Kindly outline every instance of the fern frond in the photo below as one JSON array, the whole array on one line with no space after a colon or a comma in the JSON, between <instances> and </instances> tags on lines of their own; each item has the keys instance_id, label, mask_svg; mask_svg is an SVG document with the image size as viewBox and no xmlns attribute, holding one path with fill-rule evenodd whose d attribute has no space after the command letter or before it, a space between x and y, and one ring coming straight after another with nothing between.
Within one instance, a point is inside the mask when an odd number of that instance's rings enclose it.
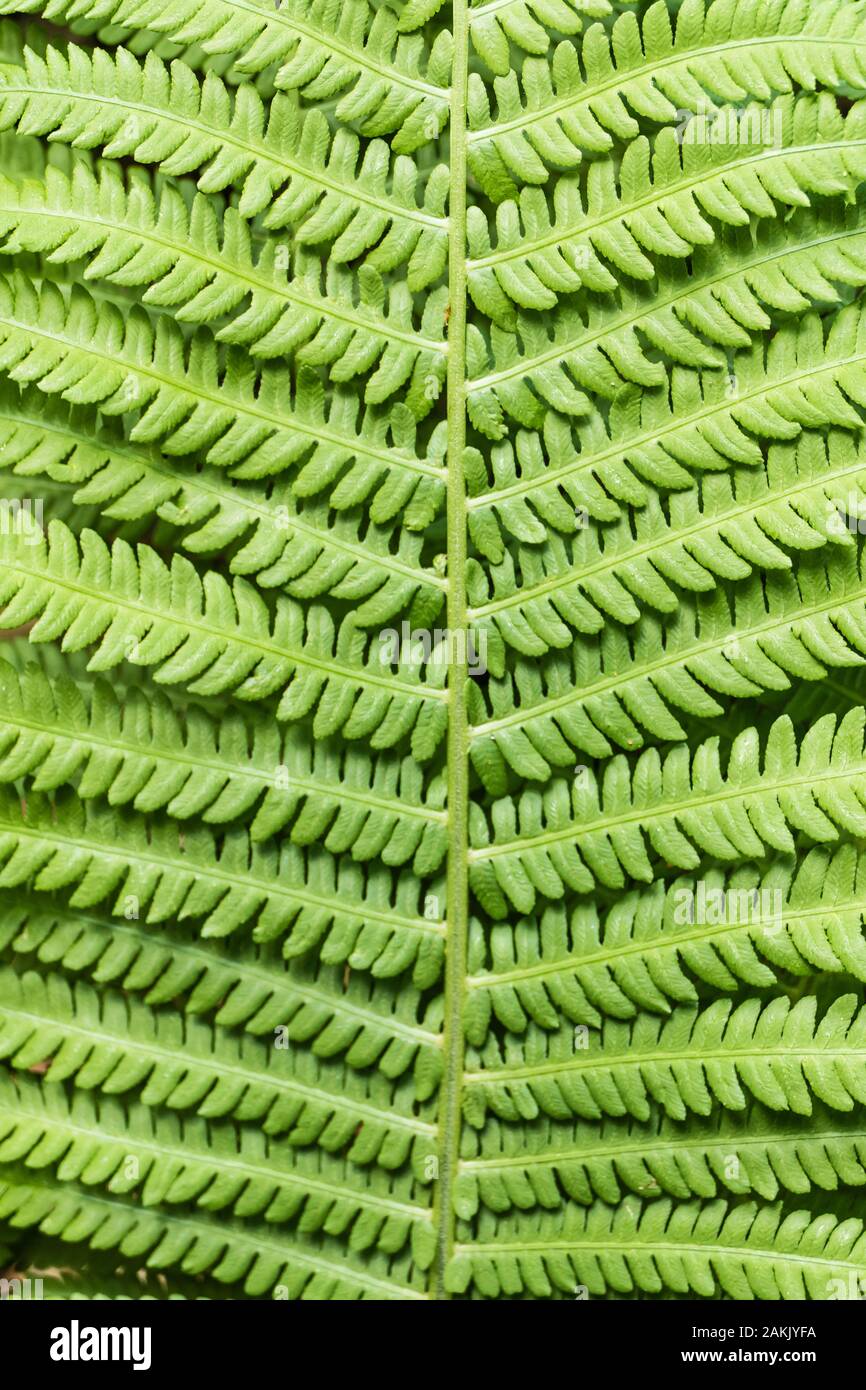
<instances>
[{"instance_id":1,"label":"fern frond","mask_svg":"<svg viewBox=\"0 0 866 1390\"><path fill-rule=\"evenodd\" d=\"M200 1152L204 1122L229 1118L257 1124L242 1131L252 1144L266 1136L284 1136L293 1149L316 1147L329 1154L342 1154L346 1160L398 1170L411 1157L420 1174L435 1132L428 1113L415 1114L412 1084L388 1082L382 1075L355 1074L347 1087L345 1069L301 1051L290 1059L287 1051L195 1020L152 1010L115 992L97 994L81 981L71 989L62 976L15 975L0 969L0 996L3 1006L0 1049L13 1066L24 1069L49 1061L48 1078L25 1107L26 1098L0 1091L0 1127L29 1110L62 1116L67 1105L66 1092L56 1083L72 1078L82 1091L101 1090L109 1097L135 1092L139 1098L138 1124L130 1113L130 1142L140 1130L158 1129L164 1118L161 1107L193 1112L202 1118L189 1135L169 1130L167 1148L186 1148L192 1157ZM23 1160L33 1145L15 1148L14 1123L8 1130L9 1145L0 1162ZM223 1127L223 1144L215 1131L212 1146L217 1155L238 1147L230 1127ZM125 1103L106 1101L106 1116L122 1134ZM101 1119L92 1106L81 1113L92 1131ZM327 1174L323 1158L313 1156L308 1173ZM305 1157L298 1151L285 1171L287 1179L295 1164L303 1175ZM83 1169L60 1173L78 1180ZM344 1183L333 1168L330 1181ZM55 1161L65 1152L63 1147L47 1161ZM147 1107L157 1107L155 1117L148 1116ZM260 1142L260 1157L270 1149ZM150 1200L165 1201L164 1191ZM113 1190L134 1190L136 1183ZM43 1142L40 1155L51 1149Z\"/></svg>"},{"instance_id":2,"label":"fern frond","mask_svg":"<svg viewBox=\"0 0 866 1390\"><path fill-rule=\"evenodd\" d=\"M647 608L663 614L675 612L680 602L678 590L707 593L724 581L741 580L753 573L791 569L791 551L812 553L827 545L853 545L854 537L848 523L866 511L866 452L849 435L835 430L825 439L813 432L803 433L795 444L770 445L764 465L703 475L699 487L671 494L664 505L656 497L607 526L590 525L584 513L574 513L577 533L572 541L551 533L542 547L515 545L507 551L496 548L496 535L479 526L479 544L489 540L486 565L475 562L466 567L469 617L482 642L504 643L524 655L543 655L553 648L570 648L576 633L596 633L610 620L633 625Z\"/></svg>"},{"instance_id":3,"label":"fern frond","mask_svg":"<svg viewBox=\"0 0 866 1390\"><path fill-rule=\"evenodd\" d=\"M309 1237L297 1231L291 1237L268 1226L190 1212L143 1210L139 1203L109 1195L96 1194L45 1174L8 1166L0 1179L0 1217L19 1229L35 1229L68 1242L86 1242L95 1250L117 1249L124 1256L143 1258L147 1269L179 1269L190 1276L207 1272L221 1284L241 1286L253 1298L274 1291L274 1297L394 1300L426 1298L418 1262L374 1252L354 1256L336 1236Z\"/></svg>"},{"instance_id":4,"label":"fern frond","mask_svg":"<svg viewBox=\"0 0 866 1390\"><path fill-rule=\"evenodd\" d=\"M19 675L0 662L0 782L14 782L33 773L33 789L45 792L73 784L81 798L106 797L110 805L130 805L146 814L161 810L183 821L199 815L206 823L221 824L244 819L252 810L251 839L266 840L291 824L289 836L296 844L320 844L333 853L349 852L360 862L379 857L390 866L412 863L413 871L425 877L440 868L446 849L445 789L440 776L424 787L420 768L412 759L381 758L374 762L364 753L279 735L272 721L231 715L218 721L192 705L182 716L165 696L133 690L121 702L107 683L98 681L90 690L66 679L50 680L34 665Z\"/></svg>"},{"instance_id":5,"label":"fern frond","mask_svg":"<svg viewBox=\"0 0 866 1390\"><path fill-rule=\"evenodd\" d=\"M508 792L508 767L530 781L547 781L554 768L575 768L575 751L606 758L616 748L639 749L648 733L651 742L683 739L686 735L677 713L703 718L721 715L725 708L716 695L734 699L790 689L792 676L801 681L822 680L829 671L860 666L866 656L863 557L848 548L837 547L797 563L793 571L747 580L730 595L720 591L684 601L665 624L648 613L630 636L607 628L594 643L586 641L540 665L521 660L506 679L488 682L485 699L477 685L471 686L472 760L488 791L500 796Z\"/></svg>"},{"instance_id":6,"label":"fern frond","mask_svg":"<svg viewBox=\"0 0 866 1390\"><path fill-rule=\"evenodd\" d=\"M774 986L781 972L803 978L818 972L845 974L866 983L866 946L863 904L866 864L855 846L843 844L832 852L817 847L798 859L775 860L764 871L748 864L731 870L703 869L700 880L679 878L668 884L659 878L648 890L627 892L603 913L591 905L547 908L540 919L496 925L486 933L475 922L466 1014L467 1035L479 1046L485 1040L491 1015L510 1032L523 1033L530 1019L543 1028L557 1028L563 1015L576 1023L599 1025L604 1014L627 1020L643 1009L668 1014L673 1003L698 1003L701 983L715 991L732 992L744 984L758 990Z\"/></svg>"},{"instance_id":7,"label":"fern frond","mask_svg":"<svg viewBox=\"0 0 866 1390\"><path fill-rule=\"evenodd\" d=\"M552 57L528 57L519 72L509 70L507 44L490 43L483 55L497 75L493 83L494 117L489 90L478 73L469 78L470 167L488 194L498 201L520 183L543 184L554 171L573 169L587 155L606 153L616 141L640 136L642 119L663 125L685 124L685 113L717 110L716 100L741 104L751 97L766 102L774 92L789 93L796 87L866 87L866 34L861 13L840 0L814 4L799 0L765 6L759 12L730 0L705 5L702 0L688 0L679 7L660 2L648 5L641 15L621 14L609 30L593 24L579 43L558 43ZM552 15L547 27L561 29Z\"/></svg>"},{"instance_id":8,"label":"fern frond","mask_svg":"<svg viewBox=\"0 0 866 1390\"><path fill-rule=\"evenodd\" d=\"M506 917L510 904L523 914L532 912L539 896L561 900L567 889L584 894L598 885L621 890L629 879L651 884L661 867L696 871L705 860L728 862L757 860L772 852L793 855L800 836L816 842L835 842L841 834L866 838L866 709L858 705L838 723L832 715L824 716L799 741L787 716L774 721L764 743L755 727L736 735L723 763L718 739L713 738L691 749L683 745L662 756L653 748L642 753L632 767L622 754L604 764L598 776L588 767L570 781L553 780L541 794L527 790L516 802L509 797L493 803L486 817L477 805L471 830L470 881L478 899L493 918Z\"/></svg>"},{"instance_id":9,"label":"fern frond","mask_svg":"<svg viewBox=\"0 0 866 1390\"><path fill-rule=\"evenodd\" d=\"M66 54L49 47L44 58L27 49L21 68L9 63L0 67L0 127L100 149L109 158L133 157L139 164L152 164L171 176L199 171L198 187L207 194L237 188L239 214L248 219L262 214L269 230L291 229L302 245L331 246L334 259L341 264L373 250L368 262L382 273L407 265L412 289L423 289L436 282L442 272L448 247L443 205L448 189L446 168L440 168L425 181L423 204L417 198L418 169L407 155L392 156L386 143L373 141L362 150L358 137L343 126L333 138L324 113L314 109L302 114L296 100L280 93L266 106L250 84L232 91L212 72L202 79L178 60L168 66L151 51L142 64L122 48L114 54L73 45Z\"/></svg>"},{"instance_id":10,"label":"fern frond","mask_svg":"<svg viewBox=\"0 0 866 1390\"><path fill-rule=\"evenodd\" d=\"M84 39L87 47L97 43L106 47L122 45L139 58L153 51L166 62L178 58L199 71L212 71L231 83L233 79L230 64L223 55L206 55L199 46L178 44L156 33L113 25L101 25L97 19L78 18L74 13L66 16L63 27L67 32L61 36L38 22L26 23L16 16L22 12L15 12L12 18L0 20L0 61L21 65L28 48L44 57L50 47L63 48L65 42L72 43L76 39ZM259 91L264 92L267 84L261 81ZM42 152L50 157L50 149ZM51 0L52 10L57 0Z\"/></svg>"},{"instance_id":11,"label":"fern frond","mask_svg":"<svg viewBox=\"0 0 866 1390\"><path fill-rule=\"evenodd\" d=\"M524 1294L537 1299L573 1295L581 1288L592 1297L611 1291L628 1294L637 1289L657 1294L667 1290L717 1299L720 1289L736 1300L827 1299L838 1297L838 1288L859 1287L866 1265L866 1242L860 1220L841 1221L803 1209L786 1214L780 1205L760 1207L755 1204L641 1202L628 1198L615 1209L600 1203L588 1209L574 1204L557 1213L532 1213L530 1224L522 1215L498 1220L482 1213L472 1242L461 1241L449 1269L449 1289L458 1294L473 1286L481 1297L498 1298Z\"/></svg>"},{"instance_id":12,"label":"fern frond","mask_svg":"<svg viewBox=\"0 0 866 1390\"><path fill-rule=\"evenodd\" d=\"M422 653L401 651L397 676L375 655L365 662L366 635L347 619L338 631L325 608L304 611L291 600L279 598L273 617L259 594L241 578L230 584L214 569L202 578L186 558L174 555L169 568L152 548L116 542L110 549L94 532L84 532L80 541L60 522L51 522L47 542L34 534L0 534L0 605L7 628L37 620L29 633L33 643L63 637L67 651L100 644L88 662L89 671L106 671L125 661L154 669L155 680L165 684L182 683L190 693L208 696L231 690L239 700L255 702L279 695L278 719L295 720L317 710L313 728L318 738L339 730L349 737L369 738L374 748L390 747L415 728L413 744L418 755L432 754L444 731L445 710L442 686L446 669L435 653L425 665ZM423 666L428 685L417 679Z\"/></svg>"},{"instance_id":13,"label":"fern frond","mask_svg":"<svg viewBox=\"0 0 866 1390\"><path fill-rule=\"evenodd\" d=\"M857 101L843 118L833 97L825 93L816 96L780 97L770 107L723 108L720 119L742 121L746 136L725 142L708 140L698 127L682 136L668 126L651 141L642 134L629 145L621 159L602 159L589 165L585 176L561 177L554 185L551 210L542 188L524 188L516 200L514 185L487 187L499 205L493 229L480 207L472 207L467 218L470 257L467 267L474 298L508 300L525 308L555 303L552 289L614 290L619 274L638 281L653 279L658 258L686 259L696 247L712 245L719 226L747 226L752 218L776 218L780 205L788 210L810 206L813 197L843 196L852 201L866 171L866 106ZM763 141L754 124L770 119L775 138ZM546 183L550 175L539 159L532 183Z\"/></svg>"},{"instance_id":14,"label":"fern frond","mask_svg":"<svg viewBox=\"0 0 866 1390\"><path fill-rule=\"evenodd\" d=\"M859 1111L844 1116L819 1106L808 1119L774 1112L754 1104L747 1112L722 1111L705 1120L697 1118L685 1125L655 1114L646 1126L630 1120L606 1120L598 1125L548 1121L537 1126L489 1124L482 1133L467 1130L466 1157L461 1161L460 1216L471 1220L482 1205L496 1214L540 1206L554 1211L569 1200L589 1205L595 1198L616 1206L630 1191L647 1198L664 1194L683 1200L691 1197L712 1198L728 1192L738 1196L754 1194L771 1201L786 1191L803 1196L813 1190L836 1191L843 1184L861 1188L866 1182L866 1127Z\"/></svg>"},{"instance_id":15,"label":"fern frond","mask_svg":"<svg viewBox=\"0 0 866 1390\"><path fill-rule=\"evenodd\" d=\"M75 1093L70 1102L62 1089L18 1079L0 1084L0 1153L2 1160L38 1169L54 1167L58 1177L122 1194L136 1193L144 1206L183 1203L245 1217L261 1215L275 1226L297 1221L308 1232L324 1228L349 1237L350 1249L380 1248L393 1255L403 1249L415 1222L430 1220L428 1210L413 1200L412 1183L404 1176L370 1174L369 1191L357 1192L347 1160L298 1151L288 1154L253 1130L169 1116L137 1104L122 1104L111 1098L97 1102L85 1093Z\"/></svg>"},{"instance_id":16,"label":"fern frond","mask_svg":"<svg viewBox=\"0 0 866 1390\"><path fill-rule=\"evenodd\" d=\"M164 452L180 457L201 450L210 464L231 469L234 477L257 480L302 463L293 483L295 494L313 496L329 488L332 506L346 510L369 498L372 520L386 522L410 504L416 529L424 526L439 509L444 487L442 466L435 459L415 456L415 419L402 403L387 411L369 407L358 421L360 402L348 386L333 395L326 411L320 382L311 366L300 367L293 393L287 394L284 373L274 365L258 370L240 349L230 348L223 363L217 343L205 327L188 343L179 328L163 315L154 320L138 306L125 316L114 302L96 299L76 285L69 293L51 282L38 286L18 273L0 282L0 368L21 384L35 383L40 390L79 405L98 405L103 414L116 417L142 411L129 436L133 443L159 443Z\"/></svg>"},{"instance_id":17,"label":"fern frond","mask_svg":"<svg viewBox=\"0 0 866 1390\"><path fill-rule=\"evenodd\" d=\"M129 443L115 419L97 417L93 411L2 380L0 384L0 467L10 468L21 481L43 476L75 488L74 501L81 509L99 508L101 517L125 522L158 517L178 529L182 547L194 555L234 548L228 567L231 573L251 576L262 589L281 588L300 600L326 593L356 601L355 621L385 623L412 605L434 619L443 603L445 581L439 572L422 564L423 537L391 522L381 527L362 519L358 509L332 514L325 503L295 499L290 486L280 479L251 484L228 479L223 470L201 466L194 471L150 445Z\"/></svg>"},{"instance_id":18,"label":"fern frond","mask_svg":"<svg viewBox=\"0 0 866 1390\"><path fill-rule=\"evenodd\" d=\"M87 908L112 899L117 916L130 909L150 923L201 918L200 931L205 937L223 937L254 921L256 942L285 938L283 952L296 957L317 948L328 962L346 961L354 968L373 970L384 978L412 967L419 988L437 980L442 961L443 927L438 915L442 894L434 880L426 897L438 911L422 916L421 884L409 874L396 879L380 865L364 868L321 852L284 844L279 848L251 845L243 829L227 831L219 847L205 829L180 830L173 822L147 822L143 817L123 816L123 843L118 843L118 812L62 795L53 805L35 793L24 806L5 788L0 796L0 851L5 855L0 886L9 887L30 883L41 892L74 887L71 904Z\"/></svg>"},{"instance_id":19,"label":"fern frond","mask_svg":"<svg viewBox=\"0 0 866 1390\"><path fill-rule=\"evenodd\" d=\"M610 399L629 381L648 388L665 382L664 360L694 367L727 366L727 352L749 346L752 334L814 307L840 304L851 288L862 286L866 272L866 209L861 201L849 207L832 201L826 208L797 210L786 222L760 222L755 229L726 228L710 246L696 248L688 280L661 265L651 285L621 286L614 300L607 296L560 304L556 315L540 322L535 314L519 314L495 296L478 306L492 319L489 354L474 327L470 335L473 377L466 386L471 398L480 392L488 410L493 410L490 392L507 414L525 398L526 388L540 374L535 394L545 400L558 382L564 394L566 381Z\"/></svg>"},{"instance_id":20,"label":"fern frond","mask_svg":"<svg viewBox=\"0 0 866 1390\"><path fill-rule=\"evenodd\" d=\"M13 12L36 13L50 9L54 21L72 16L164 35L177 45L199 46L206 55L228 54L237 73L252 77L277 64L275 86L282 90L297 90L310 101L339 98L333 112L338 121L354 123L365 136L395 134L394 149L411 152L445 128L449 112L451 35L442 30L428 53L418 38L401 34L400 16L389 8L377 8L363 0L351 0L336 7L325 0L283 0L275 7L262 0L209 0L203 5L194 0L170 6L162 0L126 0L53 3L48 7L43 0L24 0Z\"/></svg>"},{"instance_id":21,"label":"fern frond","mask_svg":"<svg viewBox=\"0 0 866 1390\"><path fill-rule=\"evenodd\" d=\"M803 998L794 1005L783 995L764 1006L756 999L736 1005L721 999L701 1010L679 1007L666 1020L644 1013L632 1022L605 1020L598 1038L590 1035L584 1047L571 1028L550 1034L531 1027L521 1040L506 1036L501 1043L494 1037L467 1064L464 1109L468 1122L480 1127L488 1110L506 1121L528 1120L541 1113L560 1120L571 1114L594 1120L606 1115L649 1120L652 1100L672 1119L683 1120L690 1113L708 1116L716 1103L735 1111L745 1110L749 1094L772 1110L811 1116L814 1098L835 1110L850 1112L866 1099L863 1058L866 1041L866 1016L854 995L840 996L817 1022L815 998Z\"/></svg>"},{"instance_id":22,"label":"fern frond","mask_svg":"<svg viewBox=\"0 0 866 1390\"><path fill-rule=\"evenodd\" d=\"M131 916L112 918L54 901L42 894L34 897L7 889L0 891L0 948L73 973L85 973L98 984L117 983L126 993L140 993L148 1005L172 1004L194 1015L212 1015L214 1023L227 1028L243 1027L255 1036L274 1038L278 1028L291 1046L307 1044L315 1057L340 1057L355 1071L374 1066L393 1081L413 1067L416 1098L426 1100L434 1091L442 1070L437 1000L426 1004L409 984L395 990L361 973L304 959L285 961L276 943L257 944L235 939L228 950L217 940L204 940L180 923L166 937Z\"/></svg>"},{"instance_id":23,"label":"fern frond","mask_svg":"<svg viewBox=\"0 0 866 1390\"><path fill-rule=\"evenodd\" d=\"M363 391L367 403L381 403L406 385L405 402L419 417L431 408L445 374L443 330L444 288L427 297L421 324L414 325L412 299L405 285L397 284L387 292L377 271L361 272L357 292L350 274L337 265L330 268L323 291L319 258L298 253L292 276L272 239L254 254L248 224L230 207L219 217L211 201L199 193L188 210L180 191L168 185L155 199L147 176L132 173L127 186L114 164L103 163L95 174L79 163L70 176L50 167L43 182L0 180L0 232L3 254L38 253L61 265L87 259L84 279L145 289L144 303L171 310L179 323L218 323L231 316L215 333L217 340L246 347L254 358L268 360L292 353L297 361L327 367L331 380L347 382L364 372L373 371Z\"/></svg>"},{"instance_id":24,"label":"fern frond","mask_svg":"<svg viewBox=\"0 0 866 1390\"><path fill-rule=\"evenodd\" d=\"M615 498L639 505L648 496L644 483L667 489L689 486L693 473L729 468L733 464L756 466L762 462L761 441L794 440L804 427L862 428L862 418L853 406L864 404L863 348L866 341L866 318L858 302L835 315L827 333L819 317L811 314L771 335L755 336L749 348L734 356L729 370L671 366L662 385L645 390L633 385L622 387L606 412L587 406L587 398L563 377L567 389L557 391L557 376L552 372L546 406L530 394L520 402L512 398L508 408L528 429L541 424L549 463L536 441L523 444L535 466L516 476L513 452L507 447L496 450L492 490L482 467L472 457L468 470L472 509L479 511L472 534L491 510L508 527L505 517L515 516L512 526L531 525L533 515L562 508L563 494L575 506L591 506L600 481ZM578 449L568 424L545 415L546 407L581 419ZM497 439L505 431L498 415L485 411L478 427Z\"/></svg>"},{"instance_id":25,"label":"fern frond","mask_svg":"<svg viewBox=\"0 0 866 1390\"><path fill-rule=\"evenodd\" d=\"M0 1259L51 1270L49 1297L224 1299L760 1299L853 1297L866 1286L866 1127L866 87L866 5L856 0L332 0L0 0L0 832Z\"/></svg>"}]
</instances>

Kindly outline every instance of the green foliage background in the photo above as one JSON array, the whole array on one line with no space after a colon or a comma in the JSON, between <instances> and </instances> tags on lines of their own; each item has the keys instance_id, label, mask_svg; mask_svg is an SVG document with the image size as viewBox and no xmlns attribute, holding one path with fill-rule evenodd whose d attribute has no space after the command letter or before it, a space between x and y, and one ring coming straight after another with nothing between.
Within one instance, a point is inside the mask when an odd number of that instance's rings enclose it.
<instances>
[{"instance_id":1,"label":"green foliage background","mask_svg":"<svg viewBox=\"0 0 866 1390\"><path fill-rule=\"evenodd\" d=\"M866 313L866 7L863 0L452 0L0 0L0 623L0 1269L43 1274L49 1298L826 1298L861 1296L866 1267L860 1196L866 1179L866 709Z\"/></svg>"}]
</instances>

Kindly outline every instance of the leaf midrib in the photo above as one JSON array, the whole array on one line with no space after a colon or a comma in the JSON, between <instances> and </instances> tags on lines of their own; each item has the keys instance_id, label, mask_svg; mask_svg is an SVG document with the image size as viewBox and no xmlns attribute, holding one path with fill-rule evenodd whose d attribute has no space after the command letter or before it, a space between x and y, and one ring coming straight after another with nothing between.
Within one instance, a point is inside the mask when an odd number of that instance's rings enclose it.
<instances>
[{"instance_id":1,"label":"leaf midrib","mask_svg":"<svg viewBox=\"0 0 866 1390\"><path fill-rule=\"evenodd\" d=\"M433 1212L436 1242L430 1273L431 1289L438 1300L447 1298L447 1272L456 1239L455 1185L459 1166L464 1074L464 1020L469 922L468 852L469 816L468 641L463 640L457 653L452 640L448 677L449 713L447 736L447 796L449 835L446 877L446 939L443 1002L443 1067L439 1097L438 1179L434 1189ZM467 283L466 246L468 169L467 160L467 109L469 66L469 0L452 0L454 59L450 131L449 248L449 309L446 401L448 431L446 501L447 567L447 621L452 634L468 632L466 586L468 535L465 482Z\"/></svg>"},{"instance_id":2,"label":"leaf midrib","mask_svg":"<svg viewBox=\"0 0 866 1390\"><path fill-rule=\"evenodd\" d=\"M582 969L591 969L632 956L649 956L668 951L678 954L680 949L695 943L702 944L715 937L739 931L750 932L765 925L760 911L751 922L733 922L705 923L691 931L665 935L661 929L655 937L640 940L633 938L622 945L607 947L602 942L596 950L580 955L561 957L554 961L546 960L496 973L490 972L468 977L467 988L491 988L519 980L562 974L578 975ZM860 915L861 922L866 908L861 899L853 899L850 903L823 902L814 907L802 908L786 903L782 915L783 924L831 915L850 913ZM766 885L756 883L753 888L738 890L750 893ZM726 967L733 972L729 963L725 962ZM675 999L675 1005L684 1002Z\"/></svg>"},{"instance_id":3,"label":"leaf midrib","mask_svg":"<svg viewBox=\"0 0 866 1390\"><path fill-rule=\"evenodd\" d=\"M518 1255L555 1249L575 1249L588 1248L591 1252L602 1251L626 1252L636 1255L651 1251L679 1256L686 1252L707 1258L708 1263L711 1256L739 1261L756 1260L767 1260L774 1263L814 1266L863 1272L866 1265L846 1259L814 1255L798 1255L786 1251L761 1249L746 1245L722 1245L717 1239L700 1242L667 1241L657 1238L642 1240L636 1235L632 1241L616 1240L589 1235L583 1240L573 1238L562 1240L507 1242L479 1242L468 1245L462 1244L456 1247L457 1251L471 1254L479 1252L494 1255L504 1252L513 1252Z\"/></svg>"},{"instance_id":4,"label":"leaf midrib","mask_svg":"<svg viewBox=\"0 0 866 1390\"><path fill-rule=\"evenodd\" d=\"M467 1085L506 1082L514 1078L543 1076L585 1070L655 1067L660 1064L687 1064L703 1068L710 1062L723 1063L745 1058L817 1061L840 1059L851 1064L866 1061L866 1044L856 1048L851 1045L829 1048L813 1038L807 1042L769 1045L759 1043L709 1047L702 1040L699 1050L689 1050L688 1044L677 1050L670 1051L655 1047L645 1052L601 1052L589 1060L567 1056L557 1061L516 1066L505 1066L479 1071L467 1071L463 1077ZM688 1112L692 1113L692 1105L685 1101ZM858 1102L850 1096L852 1109ZM754 1094L751 1086L746 1082L746 1089Z\"/></svg>"},{"instance_id":5,"label":"leaf midrib","mask_svg":"<svg viewBox=\"0 0 866 1390\"><path fill-rule=\"evenodd\" d=\"M786 1122L784 1128L779 1125L768 1133L718 1133L706 1136L693 1130L666 1134L661 1131L650 1138L632 1133L633 1121L626 1139L618 1145L613 1139L582 1147L546 1149L544 1154L528 1154L464 1159L459 1168L473 1172L488 1169L511 1168L556 1168L557 1163L578 1163L585 1167L599 1158L616 1159L625 1155L670 1154L671 1150L723 1150L727 1154L734 1143L739 1151L749 1147L769 1150L773 1144L808 1144L819 1145L856 1138L866 1142L866 1122L857 1130L824 1129L814 1131L795 1128L795 1120L809 1118L789 1111L772 1111L774 1119ZM743 1111L728 1111L725 1115L741 1115ZM580 1133L580 1141L588 1140L587 1134ZM774 1172L780 1187L784 1185ZM617 1180L624 1181L617 1172Z\"/></svg>"},{"instance_id":6,"label":"leaf midrib","mask_svg":"<svg viewBox=\"0 0 866 1390\"><path fill-rule=\"evenodd\" d=\"M705 1136L695 1131L670 1133L659 1132L650 1138L631 1132L624 1142L607 1141L589 1146L550 1150L519 1156L489 1156L461 1162L461 1170L475 1171L535 1167L554 1167L561 1162L574 1162L585 1166L600 1158L614 1159L632 1154L643 1156L657 1151L666 1156L673 1150L713 1150L721 1148L727 1153L735 1143L737 1151L747 1148L768 1149L776 1143L821 1145L828 1142L849 1140L853 1137L866 1142L866 1120L860 1130L831 1130L807 1131L795 1128L793 1113L787 1112L772 1112L776 1119L788 1122L783 1130L781 1125L762 1133L742 1132ZM745 1112L726 1112L726 1116L741 1115Z\"/></svg>"}]
</instances>

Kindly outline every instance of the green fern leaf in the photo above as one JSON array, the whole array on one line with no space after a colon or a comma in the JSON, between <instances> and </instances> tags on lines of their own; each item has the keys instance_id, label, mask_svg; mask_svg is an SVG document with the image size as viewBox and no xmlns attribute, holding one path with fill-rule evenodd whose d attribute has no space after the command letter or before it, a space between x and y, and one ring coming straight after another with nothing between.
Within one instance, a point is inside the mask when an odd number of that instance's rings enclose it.
<instances>
[{"instance_id":1,"label":"green fern leaf","mask_svg":"<svg viewBox=\"0 0 866 1390\"><path fill-rule=\"evenodd\" d=\"M865 1286L866 988L866 18L859 0L276 0L0 0L0 446L0 1259L23 1277L45 1266L49 1299L750 1300L848 1299Z\"/></svg>"},{"instance_id":2,"label":"green fern leaf","mask_svg":"<svg viewBox=\"0 0 866 1390\"><path fill-rule=\"evenodd\" d=\"M854 846L845 843L832 852L816 847L799 858L775 858L764 872L748 864L733 870L705 869L700 879L682 877L624 894L602 915L592 905L579 905L569 913L555 906L512 927L501 924L485 939L477 922L473 924L473 947L468 980L467 1032L475 1043L483 1043L492 1016L509 1031L523 1033L530 1019L544 1028L557 1027L562 1015L577 1023L599 1025L605 1015L628 1020L641 1010L669 1013L672 1003L698 1003L701 983L721 993L734 992L743 984L763 990L789 975L806 979L818 971L866 980L861 901L864 866Z\"/></svg>"}]
</instances>

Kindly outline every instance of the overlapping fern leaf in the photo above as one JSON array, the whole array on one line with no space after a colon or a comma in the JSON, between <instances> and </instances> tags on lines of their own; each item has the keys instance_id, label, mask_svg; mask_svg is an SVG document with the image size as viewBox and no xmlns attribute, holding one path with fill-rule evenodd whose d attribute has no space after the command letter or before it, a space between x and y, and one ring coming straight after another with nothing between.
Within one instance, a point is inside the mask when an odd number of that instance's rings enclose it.
<instances>
[{"instance_id":1,"label":"overlapping fern leaf","mask_svg":"<svg viewBox=\"0 0 866 1390\"><path fill-rule=\"evenodd\" d=\"M862 0L450 0L0 0L0 830L0 1274L19 1281L46 1267L46 1298L364 1299L833 1298L866 1280L866 22Z\"/></svg>"}]
</instances>

